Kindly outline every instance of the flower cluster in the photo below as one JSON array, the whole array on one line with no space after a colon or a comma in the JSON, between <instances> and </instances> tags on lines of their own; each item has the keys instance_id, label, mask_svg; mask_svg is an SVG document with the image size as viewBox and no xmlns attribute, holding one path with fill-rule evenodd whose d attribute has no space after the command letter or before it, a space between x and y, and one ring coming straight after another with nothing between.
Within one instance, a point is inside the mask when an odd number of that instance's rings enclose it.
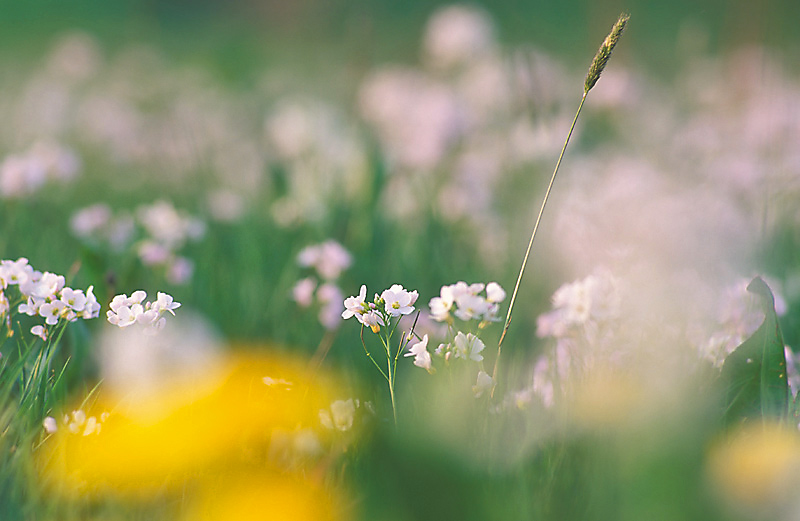
<instances>
[{"instance_id":1,"label":"flower cluster","mask_svg":"<svg viewBox=\"0 0 800 521\"><path fill-rule=\"evenodd\" d=\"M352 256L345 248L336 241L329 240L322 243L306 247L298 253L297 261L300 266L306 268L313 268L318 277L322 279L322 284L314 275L303 278L296 283L292 291L293 298L298 305L304 308L310 307L316 300L319 304L319 320L324 327L329 330L337 328L341 320L343 294L336 281L343 271L347 269L352 263Z\"/></svg>"},{"instance_id":2,"label":"flower cluster","mask_svg":"<svg viewBox=\"0 0 800 521\"><path fill-rule=\"evenodd\" d=\"M566 336L577 329L618 318L620 314L621 298L620 281L607 270L599 269L592 274L582 279L561 286L552 296L553 310L537 318L537 335L541 337L551 336L558 338Z\"/></svg>"},{"instance_id":3,"label":"flower cluster","mask_svg":"<svg viewBox=\"0 0 800 521\"><path fill-rule=\"evenodd\" d=\"M167 320L161 315L166 311L173 315L175 310L182 305L174 301L172 296L162 292L158 292L156 301L150 302L143 302L147 295L145 291L139 290L132 293L130 297L124 294L116 295L110 303L110 309L107 313L108 322L121 328L127 327L135 323L146 326L146 332L153 333L162 330Z\"/></svg>"},{"instance_id":4,"label":"flower cluster","mask_svg":"<svg viewBox=\"0 0 800 521\"><path fill-rule=\"evenodd\" d=\"M69 415L64 415L62 421L63 425L69 433L78 435L87 436L100 433L102 424L108 417L109 413L105 412L98 418L94 416L86 416L85 412L79 409L74 411ZM59 429L57 420L53 417L47 416L43 422L43 427L48 434L52 434L58 431Z\"/></svg>"},{"instance_id":5,"label":"flower cluster","mask_svg":"<svg viewBox=\"0 0 800 521\"><path fill-rule=\"evenodd\" d=\"M74 178L78 171L80 162L72 150L50 142L36 142L27 152L7 156L0 164L0 198L13 198L27 195L37 192L49 179L65 181Z\"/></svg>"},{"instance_id":6,"label":"flower cluster","mask_svg":"<svg viewBox=\"0 0 800 521\"><path fill-rule=\"evenodd\" d=\"M370 327L374 333L378 333L380 327L386 325L390 319L410 314L414 311L414 305L418 297L418 292L415 290L410 292L406 290L399 284L395 284L383 291L380 295L376 294L372 302L366 302L366 285L362 285L358 296L352 296L344 300L345 310L342 314L342 318L346 319L355 316L362 325Z\"/></svg>"},{"instance_id":7,"label":"flower cluster","mask_svg":"<svg viewBox=\"0 0 800 521\"><path fill-rule=\"evenodd\" d=\"M500 285L495 282L491 282L487 284L479 283L470 284L460 281L455 284L443 286L440 292L440 296L432 298L429 303L432 319L441 322L452 322L452 316L464 321L475 319L484 323L498 320L499 304L506 298L506 293ZM481 295L485 288L485 296Z\"/></svg>"},{"instance_id":8,"label":"flower cluster","mask_svg":"<svg viewBox=\"0 0 800 521\"><path fill-rule=\"evenodd\" d=\"M135 211L135 218L128 212L122 211L115 215L107 204L101 203L88 206L73 214L70 223L73 234L84 241L98 243L107 243L114 251L121 251L128 247L138 233L141 238L135 245L136 254L144 265L165 270L166 279L173 284L185 284L191 277L194 267L191 260L177 253L187 242L199 240L205 234L205 225L203 221L178 210L169 202L161 200L152 204L139 206ZM140 229L137 233L137 223Z\"/></svg>"},{"instance_id":9,"label":"flower cluster","mask_svg":"<svg viewBox=\"0 0 800 521\"><path fill-rule=\"evenodd\" d=\"M99 314L100 306L93 292L93 285L85 291L65 286L65 277L49 272L36 271L23 256L15 261L9 260L0 260L0 318L6 315L6 323L10 323L10 313L11 305L6 294L9 286L16 286L19 291L21 302L16 310L29 316L38 316L45 319L45 325L36 325L30 331L35 335L46 340L48 332L47 326L55 326L62 319L72 322L79 318L88 319L96 318Z\"/></svg>"}]
</instances>

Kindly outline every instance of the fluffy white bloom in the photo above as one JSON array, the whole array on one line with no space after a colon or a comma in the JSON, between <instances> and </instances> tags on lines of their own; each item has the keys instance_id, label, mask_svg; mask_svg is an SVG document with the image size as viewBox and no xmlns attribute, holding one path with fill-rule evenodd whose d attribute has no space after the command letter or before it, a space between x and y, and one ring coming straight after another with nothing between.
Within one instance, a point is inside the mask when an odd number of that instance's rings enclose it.
<instances>
[{"instance_id":1,"label":"fluffy white bloom","mask_svg":"<svg viewBox=\"0 0 800 521\"><path fill-rule=\"evenodd\" d=\"M394 317L411 314L414 309L413 305L416 301L418 297L417 291L407 292L402 285L395 284L381 294L381 298L385 303L385 307L386 313Z\"/></svg>"},{"instance_id":2,"label":"fluffy white bloom","mask_svg":"<svg viewBox=\"0 0 800 521\"><path fill-rule=\"evenodd\" d=\"M421 341L414 344L409 348L409 352L404 355L406 357L414 356L414 365L425 369L430 372L432 368L432 361L431 356L427 349L429 338L427 334L423 336Z\"/></svg>"},{"instance_id":3,"label":"fluffy white bloom","mask_svg":"<svg viewBox=\"0 0 800 521\"><path fill-rule=\"evenodd\" d=\"M10 308L10 304L7 297L1 289L0 291L0 317L2 317L8 312Z\"/></svg>"}]
</instances>

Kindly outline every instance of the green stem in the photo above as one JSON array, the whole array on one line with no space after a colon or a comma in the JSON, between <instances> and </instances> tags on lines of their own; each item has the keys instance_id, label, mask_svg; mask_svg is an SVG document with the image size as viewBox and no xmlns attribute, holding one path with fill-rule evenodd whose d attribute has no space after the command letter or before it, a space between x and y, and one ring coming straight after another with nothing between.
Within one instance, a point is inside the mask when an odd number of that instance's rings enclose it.
<instances>
[{"instance_id":1,"label":"green stem","mask_svg":"<svg viewBox=\"0 0 800 521\"><path fill-rule=\"evenodd\" d=\"M497 379L497 373L501 352L501 348L512 319L512 311L531 250L544 210L553 186L557 173L585 101L588 92L584 92L558 159L543 199L530 239L511 298L502 334L498 343L498 348L492 374L492 378L494 382L491 394L493 398Z\"/></svg>"}]
</instances>

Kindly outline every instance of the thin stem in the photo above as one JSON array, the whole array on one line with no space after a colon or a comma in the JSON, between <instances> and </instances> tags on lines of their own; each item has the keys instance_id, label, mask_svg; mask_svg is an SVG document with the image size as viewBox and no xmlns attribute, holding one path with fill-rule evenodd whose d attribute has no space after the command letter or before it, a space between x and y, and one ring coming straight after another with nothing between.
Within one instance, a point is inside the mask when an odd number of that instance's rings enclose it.
<instances>
[{"instance_id":1,"label":"thin stem","mask_svg":"<svg viewBox=\"0 0 800 521\"><path fill-rule=\"evenodd\" d=\"M361 342L367 356L370 360L376 367L385 379L389 382L389 378L386 374L374 359L372 355L368 350L364 341L363 336L364 326L362 325L360 333Z\"/></svg>"},{"instance_id":2,"label":"thin stem","mask_svg":"<svg viewBox=\"0 0 800 521\"><path fill-rule=\"evenodd\" d=\"M497 379L497 373L501 352L501 348L512 319L512 311L536 234L540 224L543 213L554 183L557 173L585 101L588 91L583 93L583 95L558 159L543 199L530 239L511 298L507 315L502 334L498 343L498 349L492 373L492 378L494 382L491 395L493 397Z\"/></svg>"},{"instance_id":3,"label":"thin stem","mask_svg":"<svg viewBox=\"0 0 800 521\"><path fill-rule=\"evenodd\" d=\"M394 382L396 374L392 370L392 362L391 357L387 357L387 362L389 373L389 386L391 402L393 412L393 416L395 427L397 427L397 418L394 387ZM387 352L388 355L388 349Z\"/></svg>"}]
</instances>

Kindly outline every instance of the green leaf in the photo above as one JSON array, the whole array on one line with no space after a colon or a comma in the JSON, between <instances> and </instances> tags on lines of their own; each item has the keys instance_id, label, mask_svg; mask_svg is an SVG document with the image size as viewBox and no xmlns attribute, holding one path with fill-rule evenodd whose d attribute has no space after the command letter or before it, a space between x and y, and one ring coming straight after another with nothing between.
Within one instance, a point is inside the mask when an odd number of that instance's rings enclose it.
<instances>
[{"instance_id":1,"label":"green leaf","mask_svg":"<svg viewBox=\"0 0 800 521\"><path fill-rule=\"evenodd\" d=\"M764 418L779 419L786 419L788 415L789 397L784 346L774 306L774 297L768 286L760 277L755 277L746 288L749 292L759 296L765 313L764 321L754 334L740 345L726 358L722 370L721 377L726 387L726 405L725 418L727 424L740 420Z\"/></svg>"}]
</instances>

